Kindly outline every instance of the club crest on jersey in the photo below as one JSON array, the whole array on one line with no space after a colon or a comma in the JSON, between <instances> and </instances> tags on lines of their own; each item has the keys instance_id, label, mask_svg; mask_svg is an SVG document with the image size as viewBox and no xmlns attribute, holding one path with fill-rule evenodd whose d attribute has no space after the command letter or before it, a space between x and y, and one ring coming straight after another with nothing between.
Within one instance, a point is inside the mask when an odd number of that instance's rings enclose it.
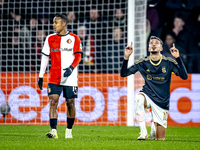
<instances>
[{"instance_id":1,"label":"club crest on jersey","mask_svg":"<svg viewBox=\"0 0 200 150\"><path fill-rule=\"evenodd\" d=\"M47 90L49 94L51 92L51 88L47 87L49 88Z\"/></svg>"},{"instance_id":2,"label":"club crest on jersey","mask_svg":"<svg viewBox=\"0 0 200 150\"><path fill-rule=\"evenodd\" d=\"M73 41L70 39L68 39L67 42L69 44Z\"/></svg>"},{"instance_id":3,"label":"club crest on jersey","mask_svg":"<svg viewBox=\"0 0 200 150\"><path fill-rule=\"evenodd\" d=\"M164 67L162 67L162 72L165 73L166 73L166 68Z\"/></svg>"}]
</instances>

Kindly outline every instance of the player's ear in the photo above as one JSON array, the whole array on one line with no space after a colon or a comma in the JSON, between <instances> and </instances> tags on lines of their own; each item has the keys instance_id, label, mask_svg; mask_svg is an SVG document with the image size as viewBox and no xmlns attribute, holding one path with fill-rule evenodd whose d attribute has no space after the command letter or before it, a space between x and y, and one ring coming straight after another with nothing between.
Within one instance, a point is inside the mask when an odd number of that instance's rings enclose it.
<instances>
[{"instance_id":1,"label":"player's ear","mask_svg":"<svg viewBox=\"0 0 200 150\"><path fill-rule=\"evenodd\" d=\"M150 53L150 48L148 46L148 50Z\"/></svg>"},{"instance_id":2,"label":"player's ear","mask_svg":"<svg viewBox=\"0 0 200 150\"><path fill-rule=\"evenodd\" d=\"M63 20L62 24L63 26L67 26L67 22L64 22Z\"/></svg>"}]
</instances>

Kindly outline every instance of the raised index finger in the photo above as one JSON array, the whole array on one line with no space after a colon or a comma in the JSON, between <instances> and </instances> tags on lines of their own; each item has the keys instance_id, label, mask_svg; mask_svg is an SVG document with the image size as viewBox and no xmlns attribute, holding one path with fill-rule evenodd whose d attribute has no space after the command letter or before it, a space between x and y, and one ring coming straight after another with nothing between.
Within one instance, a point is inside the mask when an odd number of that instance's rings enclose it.
<instances>
[{"instance_id":1,"label":"raised index finger","mask_svg":"<svg viewBox=\"0 0 200 150\"><path fill-rule=\"evenodd\" d=\"M131 48L133 43L134 42L131 42Z\"/></svg>"},{"instance_id":2,"label":"raised index finger","mask_svg":"<svg viewBox=\"0 0 200 150\"><path fill-rule=\"evenodd\" d=\"M173 48L175 48L175 44L173 42Z\"/></svg>"}]
</instances>

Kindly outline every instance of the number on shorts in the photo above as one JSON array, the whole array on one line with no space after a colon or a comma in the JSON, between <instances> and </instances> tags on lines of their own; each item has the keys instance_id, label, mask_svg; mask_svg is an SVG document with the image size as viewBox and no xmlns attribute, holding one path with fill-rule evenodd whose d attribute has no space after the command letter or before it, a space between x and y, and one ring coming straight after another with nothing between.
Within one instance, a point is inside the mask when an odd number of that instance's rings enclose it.
<instances>
[{"instance_id":1,"label":"number on shorts","mask_svg":"<svg viewBox=\"0 0 200 150\"><path fill-rule=\"evenodd\" d=\"M73 85L73 90L74 94L77 94L78 87L74 86Z\"/></svg>"},{"instance_id":2,"label":"number on shorts","mask_svg":"<svg viewBox=\"0 0 200 150\"><path fill-rule=\"evenodd\" d=\"M163 120L166 121L167 121L168 113L169 112L163 112Z\"/></svg>"}]
</instances>

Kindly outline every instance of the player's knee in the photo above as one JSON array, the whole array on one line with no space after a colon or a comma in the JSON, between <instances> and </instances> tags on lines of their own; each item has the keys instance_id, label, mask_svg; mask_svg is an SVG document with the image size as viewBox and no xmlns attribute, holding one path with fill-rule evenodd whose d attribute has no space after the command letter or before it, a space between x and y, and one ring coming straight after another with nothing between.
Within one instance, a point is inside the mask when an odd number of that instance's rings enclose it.
<instances>
[{"instance_id":1,"label":"player's knee","mask_svg":"<svg viewBox=\"0 0 200 150\"><path fill-rule=\"evenodd\" d=\"M74 107L75 103L74 104L74 99L68 99L67 102L67 106L69 109Z\"/></svg>"},{"instance_id":2,"label":"player's knee","mask_svg":"<svg viewBox=\"0 0 200 150\"><path fill-rule=\"evenodd\" d=\"M53 107L57 107L58 103L58 97L53 95L50 95L49 98L50 102L50 106Z\"/></svg>"},{"instance_id":3,"label":"player's knee","mask_svg":"<svg viewBox=\"0 0 200 150\"><path fill-rule=\"evenodd\" d=\"M135 98L136 99L136 103L135 107L136 111L142 108L143 106L144 108L144 105L145 99L143 95L139 94L137 94Z\"/></svg>"}]
</instances>

